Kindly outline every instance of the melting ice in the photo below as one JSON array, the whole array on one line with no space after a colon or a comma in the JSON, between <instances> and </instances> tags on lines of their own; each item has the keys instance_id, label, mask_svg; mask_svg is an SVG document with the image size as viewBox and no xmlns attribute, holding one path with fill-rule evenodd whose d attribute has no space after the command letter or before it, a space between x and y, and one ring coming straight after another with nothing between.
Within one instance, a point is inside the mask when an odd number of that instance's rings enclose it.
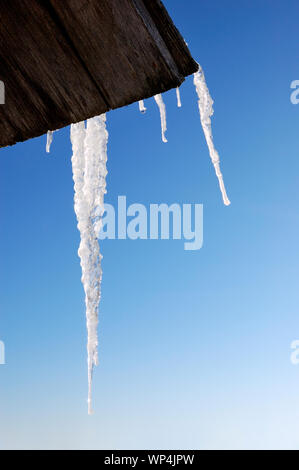
<instances>
[{"instance_id":1,"label":"melting ice","mask_svg":"<svg viewBox=\"0 0 299 470\"><path fill-rule=\"evenodd\" d=\"M49 153L50 153L50 149L53 138L54 131L49 131L48 130L47 135L46 152Z\"/></svg>"},{"instance_id":2,"label":"melting ice","mask_svg":"<svg viewBox=\"0 0 299 470\"><path fill-rule=\"evenodd\" d=\"M154 98L159 108L161 121L161 127L162 141L167 144L167 140L165 136L165 133L167 129L166 116L166 108L161 94L158 94L154 96Z\"/></svg>"},{"instance_id":3,"label":"melting ice","mask_svg":"<svg viewBox=\"0 0 299 470\"><path fill-rule=\"evenodd\" d=\"M101 296L101 286L102 274L101 263L102 257L99 246L98 239L101 228L104 209L104 195L106 191L106 174L108 133L106 127L106 114L86 120L88 124L81 122L71 125L72 159L72 165L74 185L74 207L78 223L78 227L80 234L80 244L78 252L82 271L82 281L85 293L87 331L88 337L87 342L88 364L88 413L92 414L92 379L94 366L98 364L98 337L97 333L99 304ZM199 66L198 72L194 74L194 83L198 97L198 104L202 126L210 154L220 186L224 204L229 205L230 201L227 196L220 168L219 155L214 146L211 125L211 117L213 113L213 101L209 93L202 68ZM162 141L167 142L165 135L167 129L166 116L166 108L161 94L157 94L154 98L159 108L160 113ZM53 131L48 131L46 151L49 152L53 137ZM181 107L180 89L176 88L177 106ZM146 110L143 99L139 103L139 110L144 113Z\"/></svg>"},{"instance_id":4,"label":"melting ice","mask_svg":"<svg viewBox=\"0 0 299 470\"><path fill-rule=\"evenodd\" d=\"M199 70L194 75L194 83L198 97L198 104L200 115L201 122L207 144L212 162L213 163L218 180L224 204L229 206L230 202L227 196L220 167L220 162L219 155L217 151L214 146L211 125L211 117L213 114L213 101L210 95L205 79L204 72L199 64Z\"/></svg>"},{"instance_id":5,"label":"melting ice","mask_svg":"<svg viewBox=\"0 0 299 470\"><path fill-rule=\"evenodd\" d=\"M104 195L106 191L106 182L107 168L106 170L108 133L106 129L106 116L102 115L87 120L87 126L82 122L71 125L71 139L73 152L72 163L75 195L74 204L81 239L78 252L82 271L82 281L85 293L86 314L88 338L87 342L88 364L88 413L92 414L92 378L94 366L98 364L98 338L97 334L99 305L101 294L101 285L102 275L101 262L102 256L99 248L98 237L101 226L101 220L104 210Z\"/></svg>"},{"instance_id":6,"label":"melting ice","mask_svg":"<svg viewBox=\"0 0 299 470\"><path fill-rule=\"evenodd\" d=\"M144 102L145 101L141 100L139 102L139 109L141 113L145 113L147 108L145 107Z\"/></svg>"},{"instance_id":7,"label":"melting ice","mask_svg":"<svg viewBox=\"0 0 299 470\"><path fill-rule=\"evenodd\" d=\"M180 92L180 90L178 86L176 89L177 103L177 105L178 107L182 107Z\"/></svg>"}]
</instances>

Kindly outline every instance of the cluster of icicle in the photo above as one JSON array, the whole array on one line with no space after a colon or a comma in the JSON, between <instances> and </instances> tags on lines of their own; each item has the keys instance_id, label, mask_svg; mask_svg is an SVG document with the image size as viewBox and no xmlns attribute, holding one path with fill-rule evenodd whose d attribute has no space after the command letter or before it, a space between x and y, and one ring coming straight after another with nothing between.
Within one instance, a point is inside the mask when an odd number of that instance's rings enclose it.
<instances>
[{"instance_id":1,"label":"cluster of icicle","mask_svg":"<svg viewBox=\"0 0 299 470\"><path fill-rule=\"evenodd\" d=\"M210 156L215 169L216 175L217 176L224 204L229 206L230 202L227 196L222 174L220 168L220 161L218 153L214 146L211 125L211 117L213 114L213 101L210 95L205 79L204 73L201 66L199 64L199 70L194 75L194 83L198 97L198 104L201 122L203 130L209 151ZM166 112L166 108L161 94L157 94L154 98L159 108L161 121L162 142L166 143L167 139L165 135L167 129ZM178 107L182 107L180 92L179 88L176 89L177 103ZM143 101L139 101L139 110L144 113L146 109Z\"/></svg>"},{"instance_id":2,"label":"cluster of icicle","mask_svg":"<svg viewBox=\"0 0 299 470\"><path fill-rule=\"evenodd\" d=\"M98 338L97 334L99 305L101 294L101 284L102 276L101 261L102 257L99 247L98 238L102 223L102 216L104 212L104 195L106 191L106 174L108 133L106 127L106 115L101 115L87 120L87 124L81 122L71 125L72 159L73 176L75 193L74 200L75 211L77 218L81 241L78 252L82 270L82 281L85 293L86 312L88 339L87 343L88 361L88 413L92 414L92 378L94 366L98 364ZM201 122L211 159L215 169L223 199L225 205L229 205L230 201L227 197L219 163L219 156L214 146L211 127L211 117L213 113L213 101L210 95L201 65L194 75L194 83L198 97L198 103ZM160 112L162 141L167 142L165 134L167 129L166 114L166 108L161 93L154 97ZM46 149L49 153L54 131L48 131ZM176 91L178 108L182 106L179 87ZM139 101L139 108L142 113L147 112L143 101Z\"/></svg>"},{"instance_id":3,"label":"cluster of icicle","mask_svg":"<svg viewBox=\"0 0 299 470\"><path fill-rule=\"evenodd\" d=\"M106 116L102 115L87 120L87 125L83 122L71 125L72 159L72 165L75 195L74 204L81 240L78 252L80 259L82 271L82 281L85 293L87 327L88 339L87 343L88 361L88 413L92 414L91 395L93 368L98 364L98 338L97 334L98 320L98 312L101 293L101 285L102 275L101 262L102 256L99 249L98 237L101 227L101 220L104 210L104 195L106 191L106 170L108 133L106 127Z\"/></svg>"}]
</instances>

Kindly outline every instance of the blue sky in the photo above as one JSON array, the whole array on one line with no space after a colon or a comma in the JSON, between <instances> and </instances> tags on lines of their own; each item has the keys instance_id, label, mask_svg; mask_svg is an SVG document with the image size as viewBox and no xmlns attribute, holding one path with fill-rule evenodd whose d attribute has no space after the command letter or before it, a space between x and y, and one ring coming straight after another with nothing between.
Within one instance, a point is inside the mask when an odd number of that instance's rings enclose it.
<instances>
[{"instance_id":1,"label":"blue sky","mask_svg":"<svg viewBox=\"0 0 299 470\"><path fill-rule=\"evenodd\" d=\"M184 251L182 240L107 240L102 242L103 264L102 300L100 310L100 365L95 372L93 388L95 415L87 416L86 334L84 312L84 296L77 253L79 238L73 206L73 189L69 127L55 134L50 156L45 153L45 136L1 150L0 165L0 312L0 340L5 341L7 365L0 365L0 449L163 449L248 449L299 449L298 420L299 367L290 362L290 343L299 337L298 285L299 271L298 237L299 107L290 103L290 83L299 78L298 43L298 2L294 0L190 1L166 0L165 5L187 42L193 55L203 66L210 91L215 101L213 123L214 139L222 161L222 168L231 205L224 207L200 125L195 92L191 76L181 87L182 109L176 108L175 90L163 95L167 107L168 145L161 142L159 113L154 100L146 100L147 114L140 115L137 104L107 114L109 135L107 202L115 204L118 195L126 195L128 203L202 203L204 207L204 245L200 251Z\"/></svg>"}]
</instances>

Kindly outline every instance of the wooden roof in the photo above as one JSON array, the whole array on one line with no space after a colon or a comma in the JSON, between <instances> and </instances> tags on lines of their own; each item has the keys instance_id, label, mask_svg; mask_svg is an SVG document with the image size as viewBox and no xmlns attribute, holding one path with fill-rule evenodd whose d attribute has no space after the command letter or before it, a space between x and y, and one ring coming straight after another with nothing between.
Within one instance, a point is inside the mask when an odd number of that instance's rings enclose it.
<instances>
[{"instance_id":1,"label":"wooden roof","mask_svg":"<svg viewBox=\"0 0 299 470\"><path fill-rule=\"evenodd\" d=\"M10 145L65 126L154 95L180 85L186 76L197 71L197 64L192 58L184 41L161 2L156 0L1 0L0 19L0 78L5 84L5 104L0 105L0 146Z\"/></svg>"}]
</instances>

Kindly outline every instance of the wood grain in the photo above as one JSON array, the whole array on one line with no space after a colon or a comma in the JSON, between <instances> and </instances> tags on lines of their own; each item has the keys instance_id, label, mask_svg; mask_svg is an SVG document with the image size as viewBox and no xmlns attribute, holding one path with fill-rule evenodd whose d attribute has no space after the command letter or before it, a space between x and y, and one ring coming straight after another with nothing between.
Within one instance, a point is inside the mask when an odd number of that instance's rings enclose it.
<instances>
[{"instance_id":1,"label":"wood grain","mask_svg":"<svg viewBox=\"0 0 299 470\"><path fill-rule=\"evenodd\" d=\"M0 0L0 79L5 83L5 104L0 105L0 147L5 146L44 134L48 130L58 129L65 126L154 95L180 85L186 76L195 72L198 68L186 45L161 2L156 0Z\"/></svg>"}]
</instances>

